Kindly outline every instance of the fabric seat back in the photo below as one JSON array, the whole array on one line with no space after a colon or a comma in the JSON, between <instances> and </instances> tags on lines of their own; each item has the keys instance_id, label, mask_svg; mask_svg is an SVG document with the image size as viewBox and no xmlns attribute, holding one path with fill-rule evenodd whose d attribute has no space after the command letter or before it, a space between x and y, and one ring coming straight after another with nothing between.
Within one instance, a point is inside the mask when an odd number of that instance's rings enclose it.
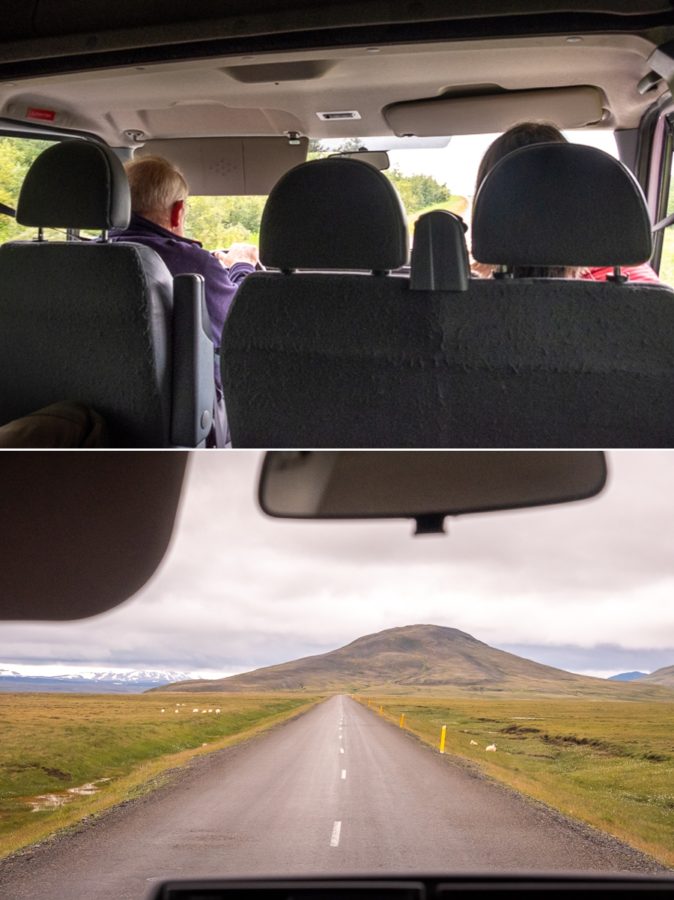
<instances>
[{"instance_id":1,"label":"fabric seat back","mask_svg":"<svg viewBox=\"0 0 674 900\"><path fill-rule=\"evenodd\" d=\"M405 278L383 280L375 298L358 276L345 276L341 297L327 300L331 287L322 274L303 277L293 298L278 302L271 276L253 274L257 287L245 306L252 319L244 334L244 318L238 323L236 344L228 347L230 364L247 383L246 406L227 405L231 417L244 422L243 447L438 447L486 448L513 447L668 447L674 445L674 293L665 288L558 280L541 289L539 282L521 281L515 296L512 283L472 279L468 292L411 291Z\"/></svg>"},{"instance_id":2,"label":"fabric seat back","mask_svg":"<svg viewBox=\"0 0 674 900\"><path fill-rule=\"evenodd\" d=\"M437 217L421 227L410 278L340 273L253 274L241 288L225 328L223 375L235 446L260 447L666 447L674 445L674 292L665 287L632 283L598 283L576 279L468 279L459 225ZM618 265L642 261L650 251L649 225L639 188L615 160L591 153L591 173L597 193L582 180L586 148L563 145L573 156L574 166L564 167L560 158L532 168L550 180L569 172L568 200L557 209L537 203L535 178L522 199L525 211L513 207L506 233L487 233L490 249L483 261L505 266ZM602 203L602 172L610 171L611 192L606 196L604 229L596 235L574 226L588 203ZM303 248L311 246L311 234L301 230L301 205L294 226L289 217L285 222ZM294 269L293 258L276 257L278 268ZM538 240L544 218L548 245ZM489 209L487 181L480 201Z\"/></svg>"},{"instance_id":3,"label":"fabric seat back","mask_svg":"<svg viewBox=\"0 0 674 900\"><path fill-rule=\"evenodd\" d=\"M378 170L359 160L331 158L301 164L286 174L271 191L263 214L260 233L260 261L281 271L250 275L239 289L223 331L221 365L223 386L234 446L320 445L315 427L351 419L359 403L353 392L362 370L360 355L365 346L368 360L378 353L380 321L372 318L380 292L397 291L406 280L386 274L408 262L408 247L405 214L395 188Z\"/></svg>"},{"instance_id":4,"label":"fabric seat back","mask_svg":"<svg viewBox=\"0 0 674 900\"><path fill-rule=\"evenodd\" d=\"M179 428L186 404L176 405L174 317L174 283L163 261L150 249L139 245L101 241L38 241L7 243L0 248L0 424L11 421L57 402L75 402L93 408L106 422L112 447L164 447L174 445L177 430L191 446L204 439L211 421L191 429ZM103 230L127 225L130 212L129 188L122 165L113 152L106 147L82 141L69 141L53 146L38 157L27 176L20 196L17 217L21 224L44 228L90 228ZM209 415L212 408L212 393L199 398ZM212 347L209 342L207 365L212 383ZM199 276L181 276L194 279L198 289ZM200 421L202 409L192 413Z\"/></svg>"},{"instance_id":5,"label":"fabric seat back","mask_svg":"<svg viewBox=\"0 0 674 900\"><path fill-rule=\"evenodd\" d=\"M620 162L597 148L563 143L545 143L520 148L507 155L490 171L477 193L472 226L472 246L475 259L501 269L493 279L472 282L470 295L477 303L473 316L482 318L469 346L456 347L456 364L474 370L472 378L457 374L457 395L467 399L465 423L460 433L468 438L466 446L597 447L666 447L674 444L674 413L669 402L674 386L674 294L668 287L627 281L620 268L648 261L651 253L651 226L643 194L635 178ZM614 274L606 284L582 280L585 267L613 267ZM509 275L559 267L568 270L569 278L517 278Z\"/></svg>"},{"instance_id":6,"label":"fabric seat back","mask_svg":"<svg viewBox=\"0 0 674 900\"><path fill-rule=\"evenodd\" d=\"M0 247L0 385L0 419L3 423L62 400L76 401L94 408L107 421L112 446L170 446L171 362L170 322L172 303L172 277L152 251L136 245L37 242L9 244Z\"/></svg>"}]
</instances>

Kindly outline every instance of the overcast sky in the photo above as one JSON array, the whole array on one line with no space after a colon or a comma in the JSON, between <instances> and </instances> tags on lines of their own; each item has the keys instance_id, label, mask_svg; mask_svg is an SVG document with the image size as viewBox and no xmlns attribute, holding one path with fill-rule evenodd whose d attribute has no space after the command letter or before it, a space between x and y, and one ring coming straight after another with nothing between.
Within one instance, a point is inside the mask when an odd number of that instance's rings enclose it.
<instances>
[{"instance_id":1,"label":"overcast sky","mask_svg":"<svg viewBox=\"0 0 674 900\"><path fill-rule=\"evenodd\" d=\"M469 516L450 521L448 537L412 538L409 521L315 523L266 519L256 507L255 488L261 458L257 453L204 451L192 454L174 539L161 569L143 590L117 610L80 623L3 623L0 632L0 668L34 664L115 668L166 668L189 672L230 673L333 649L367 633L405 624L428 623L457 627L494 646L574 671L603 675L633 669L649 671L674 662L674 452L629 452L609 453L609 486L596 500L532 511Z\"/></svg>"}]
</instances>

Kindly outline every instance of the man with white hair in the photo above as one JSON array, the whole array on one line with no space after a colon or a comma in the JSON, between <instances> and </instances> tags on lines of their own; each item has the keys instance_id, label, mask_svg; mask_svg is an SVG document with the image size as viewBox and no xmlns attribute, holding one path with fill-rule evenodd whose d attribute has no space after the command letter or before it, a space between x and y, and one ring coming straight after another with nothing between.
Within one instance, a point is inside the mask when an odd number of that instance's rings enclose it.
<instances>
[{"instance_id":1,"label":"man with white hair","mask_svg":"<svg viewBox=\"0 0 674 900\"><path fill-rule=\"evenodd\" d=\"M170 161L158 156L145 156L127 163L126 168L130 186L132 214L127 229L112 229L110 236L112 240L140 243L154 249L163 260L172 275L195 273L204 276L206 305L210 320L211 338L215 347L219 349L223 326L238 286L249 273L253 272L258 261L258 249L250 244L233 244L227 253L212 253L204 249L199 242L185 236L184 231L189 188L181 172ZM223 400L218 360L216 356L215 378L219 401ZM225 436L220 434L218 444L224 443Z\"/></svg>"}]
</instances>

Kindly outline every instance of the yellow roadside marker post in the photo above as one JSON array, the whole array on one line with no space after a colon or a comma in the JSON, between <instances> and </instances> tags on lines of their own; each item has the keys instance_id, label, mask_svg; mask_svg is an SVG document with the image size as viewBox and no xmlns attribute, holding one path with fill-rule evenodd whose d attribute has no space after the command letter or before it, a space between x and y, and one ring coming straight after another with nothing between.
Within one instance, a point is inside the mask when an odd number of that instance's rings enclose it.
<instances>
[{"instance_id":1,"label":"yellow roadside marker post","mask_svg":"<svg viewBox=\"0 0 674 900\"><path fill-rule=\"evenodd\" d=\"M383 707L384 706L380 705L379 710L379 714L382 715L383 715Z\"/></svg>"},{"instance_id":2,"label":"yellow roadside marker post","mask_svg":"<svg viewBox=\"0 0 674 900\"><path fill-rule=\"evenodd\" d=\"M443 724L441 731L439 750L440 754L444 754L445 750L446 732L447 726Z\"/></svg>"},{"instance_id":3,"label":"yellow roadside marker post","mask_svg":"<svg viewBox=\"0 0 674 900\"><path fill-rule=\"evenodd\" d=\"M400 728L402 728L404 727L405 719L405 715L403 712L400 717Z\"/></svg>"}]
</instances>

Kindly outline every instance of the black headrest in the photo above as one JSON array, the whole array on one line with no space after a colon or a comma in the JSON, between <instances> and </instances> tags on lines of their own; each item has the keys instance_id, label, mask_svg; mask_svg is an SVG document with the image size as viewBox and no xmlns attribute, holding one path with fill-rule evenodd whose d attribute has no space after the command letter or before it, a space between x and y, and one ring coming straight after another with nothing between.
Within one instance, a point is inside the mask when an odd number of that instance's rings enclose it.
<instances>
[{"instance_id":1,"label":"black headrest","mask_svg":"<svg viewBox=\"0 0 674 900\"><path fill-rule=\"evenodd\" d=\"M469 290L470 267L465 238L466 225L460 217L448 211L434 210L419 217L415 225L414 238L411 258L410 287L414 290L463 291Z\"/></svg>"},{"instance_id":2,"label":"black headrest","mask_svg":"<svg viewBox=\"0 0 674 900\"><path fill-rule=\"evenodd\" d=\"M67 140L51 146L36 158L25 177L18 200L17 221L26 226L107 230L113 227L126 227L129 221L131 206L128 180L121 161L112 150L102 145L82 140Z\"/></svg>"},{"instance_id":3,"label":"black headrest","mask_svg":"<svg viewBox=\"0 0 674 900\"><path fill-rule=\"evenodd\" d=\"M286 173L272 189L263 212L260 230L260 258L264 265L285 270L300 268L317 269L359 269L383 271L398 268L407 262L408 252L406 218L396 190L384 175L368 163L345 158L329 158L300 164Z\"/></svg>"},{"instance_id":4,"label":"black headrest","mask_svg":"<svg viewBox=\"0 0 674 900\"><path fill-rule=\"evenodd\" d=\"M621 163L605 152L589 146L561 143L542 143L519 148L499 161L484 180L477 193L472 224L472 252L477 261L490 264L512 266L608 266L637 264L649 259L651 254L651 227L643 193L635 178Z\"/></svg>"}]
</instances>

